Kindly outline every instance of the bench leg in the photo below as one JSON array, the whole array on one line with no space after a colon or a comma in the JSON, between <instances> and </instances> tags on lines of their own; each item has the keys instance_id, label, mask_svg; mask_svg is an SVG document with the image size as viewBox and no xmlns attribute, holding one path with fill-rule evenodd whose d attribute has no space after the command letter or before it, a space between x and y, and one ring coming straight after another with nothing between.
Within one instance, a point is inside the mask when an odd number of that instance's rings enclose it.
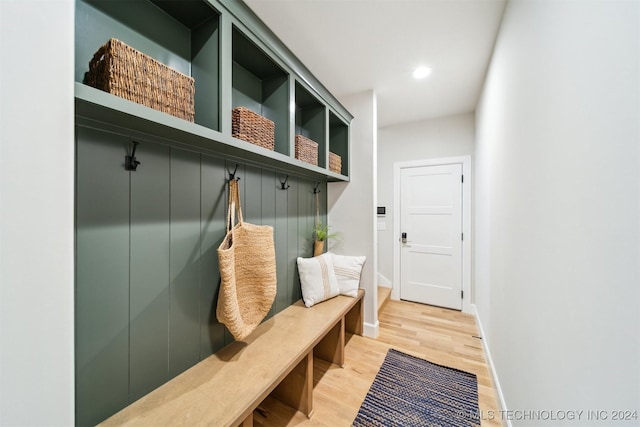
<instances>
[{"instance_id":1,"label":"bench leg","mask_svg":"<svg viewBox=\"0 0 640 427\"><path fill-rule=\"evenodd\" d=\"M297 366L282 381L274 390L270 395L295 409L302 412L310 419L313 413L313 401L312 397L313 391L313 352L309 352Z\"/></svg>"},{"instance_id":2,"label":"bench leg","mask_svg":"<svg viewBox=\"0 0 640 427\"><path fill-rule=\"evenodd\" d=\"M345 320L343 317L325 336L316 346L314 349L314 356L331 363L336 364L342 367L344 366L345 326Z\"/></svg>"},{"instance_id":3,"label":"bench leg","mask_svg":"<svg viewBox=\"0 0 640 427\"><path fill-rule=\"evenodd\" d=\"M245 419L239 427L253 427L253 413L252 411Z\"/></svg>"},{"instance_id":4,"label":"bench leg","mask_svg":"<svg viewBox=\"0 0 640 427\"><path fill-rule=\"evenodd\" d=\"M359 300L353 307L345 316L345 320L346 322L345 326L347 332L357 335L362 335L363 331L364 309L363 298L360 298Z\"/></svg>"}]
</instances>

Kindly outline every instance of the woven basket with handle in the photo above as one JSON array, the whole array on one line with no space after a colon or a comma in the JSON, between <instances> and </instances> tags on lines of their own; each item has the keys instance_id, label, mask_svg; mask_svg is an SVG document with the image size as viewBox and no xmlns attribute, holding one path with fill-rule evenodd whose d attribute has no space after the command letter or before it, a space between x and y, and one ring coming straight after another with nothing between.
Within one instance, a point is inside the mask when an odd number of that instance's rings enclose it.
<instances>
[{"instance_id":1,"label":"woven basket with handle","mask_svg":"<svg viewBox=\"0 0 640 427\"><path fill-rule=\"evenodd\" d=\"M247 337L261 322L268 313L275 298L277 287L275 249L273 235L273 227L264 225L255 225L243 221L237 180L233 179L229 182L229 202L227 218L227 232L218 250L218 257L221 281L216 311L216 318L227 327L237 341ZM236 214L238 221L236 225Z\"/></svg>"}]
</instances>

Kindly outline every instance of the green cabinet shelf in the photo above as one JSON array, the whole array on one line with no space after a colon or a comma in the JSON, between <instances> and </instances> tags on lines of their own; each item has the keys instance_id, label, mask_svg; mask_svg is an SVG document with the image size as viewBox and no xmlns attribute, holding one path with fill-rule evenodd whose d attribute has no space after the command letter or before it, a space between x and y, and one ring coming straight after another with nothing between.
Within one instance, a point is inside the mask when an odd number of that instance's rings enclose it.
<instances>
[{"instance_id":1,"label":"green cabinet shelf","mask_svg":"<svg viewBox=\"0 0 640 427\"><path fill-rule=\"evenodd\" d=\"M115 134L128 135L132 138L149 139L170 145L192 150L231 160L270 167L283 173L304 177L321 181L344 181L348 178L323 168L302 162L288 155L266 149L200 125L186 121L76 82L75 95L76 121L83 126L107 130Z\"/></svg>"},{"instance_id":2,"label":"green cabinet shelf","mask_svg":"<svg viewBox=\"0 0 640 427\"><path fill-rule=\"evenodd\" d=\"M348 181L349 126L352 116L247 7L239 1L193 0L180 1L149 0L109 1L105 0L76 0L75 98L77 119L85 125L114 131L120 134L137 134L161 139L165 144L179 146L229 159L269 166L281 172L322 181ZM186 121L101 91L83 84L84 76L95 51L110 38L116 38L167 65L195 79L195 123ZM231 137L231 109L243 106L273 121L275 125L275 146L273 151ZM319 143L318 166L295 159L295 134L301 134ZM329 171L328 151L341 155L343 165L341 173Z\"/></svg>"}]
</instances>

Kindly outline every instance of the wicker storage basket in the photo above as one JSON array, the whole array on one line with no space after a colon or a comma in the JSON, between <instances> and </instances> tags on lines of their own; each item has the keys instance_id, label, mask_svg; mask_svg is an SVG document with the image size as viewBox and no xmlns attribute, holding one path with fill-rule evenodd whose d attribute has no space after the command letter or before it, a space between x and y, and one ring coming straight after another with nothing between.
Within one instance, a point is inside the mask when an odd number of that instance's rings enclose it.
<instances>
[{"instance_id":1,"label":"wicker storage basket","mask_svg":"<svg viewBox=\"0 0 640 427\"><path fill-rule=\"evenodd\" d=\"M194 121L194 100L195 88L194 79L169 67L116 39L112 38L95 53L89 64L89 70L85 75L85 83L91 86L115 95L192 122Z\"/></svg>"},{"instance_id":2,"label":"wicker storage basket","mask_svg":"<svg viewBox=\"0 0 640 427\"><path fill-rule=\"evenodd\" d=\"M274 150L274 133L275 127L274 122L244 107L237 107L232 110L232 136L262 147L270 150Z\"/></svg>"},{"instance_id":3,"label":"wicker storage basket","mask_svg":"<svg viewBox=\"0 0 640 427\"><path fill-rule=\"evenodd\" d=\"M329 170L333 172L340 173L341 173L342 167L341 156L338 155L332 152L329 152Z\"/></svg>"},{"instance_id":4,"label":"wicker storage basket","mask_svg":"<svg viewBox=\"0 0 640 427\"><path fill-rule=\"evenodd\" d=\"M317 166L318 162L318 144L314 141L301 135L296 135L295 140L295 158Z\"/></svg>"}]
</instances>

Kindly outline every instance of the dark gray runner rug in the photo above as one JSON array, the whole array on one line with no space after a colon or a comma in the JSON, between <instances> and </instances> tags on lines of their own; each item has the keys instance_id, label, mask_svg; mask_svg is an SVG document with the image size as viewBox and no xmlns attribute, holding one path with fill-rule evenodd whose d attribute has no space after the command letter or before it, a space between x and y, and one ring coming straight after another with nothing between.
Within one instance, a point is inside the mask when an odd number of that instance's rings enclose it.
<instances>
[{"instance_id":1,"label":"dark gray runner rug","mask_svg":"<svg viewBox=\"0 0 640 427\"><path fill-rule=\"evenodd\" d=\"M392 349L390 349L365 398L353 423L357 427L383 426L390 427L446 426L480 426L476 375L459 370L435 364Z\"/></svg>"}]
</instances>

